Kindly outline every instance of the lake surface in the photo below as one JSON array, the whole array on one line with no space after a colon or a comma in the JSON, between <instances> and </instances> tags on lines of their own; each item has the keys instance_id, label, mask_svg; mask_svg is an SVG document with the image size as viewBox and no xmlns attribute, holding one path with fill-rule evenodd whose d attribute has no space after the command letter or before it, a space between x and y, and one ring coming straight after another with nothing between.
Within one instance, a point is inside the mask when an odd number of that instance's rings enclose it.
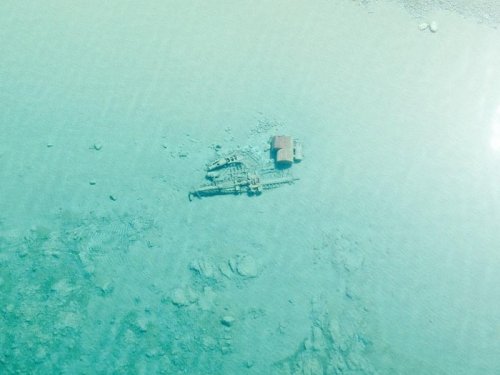
<instances>
[{"instance_id":1,"label":"lake surface","mask_svg":"<svg viewBox=\"0 0 500 375\"><path fill-rule=\"evenodd\" d=\"M500 7L492 1L241 1L89 1L83 2L43 1L3 1L0 9L0 372L7 374L468 374L500 374ZM300 180L253 196L230 194L188 199L188 193L207 182L205 164L235 152L248 152L262 165L269 161L269 139L276 135L289 135L303 144L304 159L285 170Z\"/></svg>"}]
</instances>

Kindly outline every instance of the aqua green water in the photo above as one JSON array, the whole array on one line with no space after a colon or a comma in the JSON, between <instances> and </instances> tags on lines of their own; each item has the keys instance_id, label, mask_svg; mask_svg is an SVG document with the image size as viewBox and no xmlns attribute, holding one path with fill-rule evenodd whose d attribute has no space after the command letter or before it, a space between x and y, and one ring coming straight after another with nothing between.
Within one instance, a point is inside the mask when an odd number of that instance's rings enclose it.
<instances>
[{"instance_id":1,"label":"aqua green water","mask_svg":"<svg viewBox=\"0 0 500 375\"><path fill-rule=\"evenodd\" d=\"M4 1L0 6L0 373L14 374L500 374L500 254L500 88L499 9L493 2L277 1L51 2ZM269 136L286 133L303 141L305 159L291 168L300 181L257 196L218 196L188 201L188 191L203 183L204 165L215 157L214 144L223 152L252 145L265 158ZM437 21L438 31L419 30L420 23Z\"/></svg>"}]
</instances>

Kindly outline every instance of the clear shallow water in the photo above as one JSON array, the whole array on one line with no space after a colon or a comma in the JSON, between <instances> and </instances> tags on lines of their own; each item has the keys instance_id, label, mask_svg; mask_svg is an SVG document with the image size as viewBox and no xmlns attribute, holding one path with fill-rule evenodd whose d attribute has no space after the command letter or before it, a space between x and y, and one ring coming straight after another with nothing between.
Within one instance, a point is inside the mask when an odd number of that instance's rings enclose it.
<instances>
[{"instance_id":1,"label":"clear shallow water","mask_svg":"<svg viewBox=\"0 0 500 375\"><path fill-rule=\"evenodd\" d=\"M496 374L500 368L498 246L500 158L497 150L500 67L499 37L493 12L489 24L477 23L478 13L461 6L447 12L423 2L418 9L391 2L277 2L272 3L132 3L128 4L88 2L84 5L13 3L1 4L0 113L1 296L0 368L7 373L326 374ZM226 196L188 202L187 191L202 182L204 164L215 156L211 144L220 144L224 150L247 145L263 149L270 135L288 133L303 140L306 159L292 169L301 181L254 198ZM438 21L439 32L419 31L420 22ZM232 324L220 322L225 317L235 318Z\"/></svg>"}]
</instances>

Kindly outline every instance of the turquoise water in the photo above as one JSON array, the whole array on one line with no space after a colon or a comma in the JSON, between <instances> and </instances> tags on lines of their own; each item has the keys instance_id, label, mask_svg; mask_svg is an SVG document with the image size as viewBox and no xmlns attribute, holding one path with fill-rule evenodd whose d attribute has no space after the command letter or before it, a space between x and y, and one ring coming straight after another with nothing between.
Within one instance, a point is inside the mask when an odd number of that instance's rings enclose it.
<instances>
[{"instance_id":1,"label":"turquoise water","mask_svg":"<svg viewBox=\"0 0 500 375\"><path fill-rule=\"evenodd\" d=\"M0 10L0 373L14 374L500 374L500 43L498 6L490 1L251 1L188 1L124 2L3 1ZM188 191L203 183L204 164L231 150L250 146L265 159L269 137L286 133L304 143L304 160L290 168L299 181L253 197L227 195L188 200ZM419 25L433 23L434 32Z\"/></svg>"}]
</instances>

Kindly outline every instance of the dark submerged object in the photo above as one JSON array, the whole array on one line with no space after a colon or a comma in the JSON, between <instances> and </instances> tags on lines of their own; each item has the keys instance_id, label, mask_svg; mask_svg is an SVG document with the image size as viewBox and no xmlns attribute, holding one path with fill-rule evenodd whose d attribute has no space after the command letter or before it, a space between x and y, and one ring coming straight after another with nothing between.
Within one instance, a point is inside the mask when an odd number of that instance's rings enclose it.
<instances>
[{"instance_id":1,"label":"dark submerged object","mask_svg":"<svg viewBox=\"0 0 500 375\"><path fill-rule=\"evenodd\" d=\"M286 184L292 184L299 179L293 176L288 169L283 169L283 165L290 166L294 161L299 162L303 159L301 143L287 136L276 136L271 139L271 150L274 160L274 166L263 167L252 153L241 151L235 151L226 156L217 159L206 165L207 172L205 177L209 182L198 187L189 192L188 197L191 202L193 197L201 198L208 196L233 194L235 195L246 194L250 196L259 195L266 190L273 189Z\"/></svg>"}]
</instances>

